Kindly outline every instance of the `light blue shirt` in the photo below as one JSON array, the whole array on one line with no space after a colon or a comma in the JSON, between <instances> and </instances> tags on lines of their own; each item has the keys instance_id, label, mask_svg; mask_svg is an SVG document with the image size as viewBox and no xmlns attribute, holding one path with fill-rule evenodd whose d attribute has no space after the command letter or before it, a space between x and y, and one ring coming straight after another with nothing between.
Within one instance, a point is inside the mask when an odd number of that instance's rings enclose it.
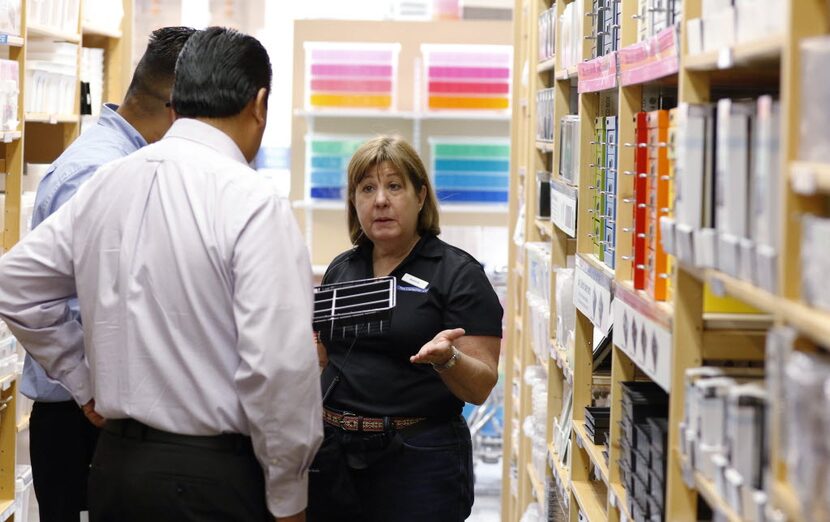
<instances>
[{"instance_id":1,"label":"light blue shirt","mask_svg":"<svg viewBox=\"0 0 830 522\"><path fill-rule=\"evenodd\" d=\"M144 138L122 117L116 111L119 106L112 104L104 104L97 124L77 138L53 163L38 186L32 220L32 228L37 226L69 200L84 183L104 164L124 157L138 150L147 144ZM28 355L26 355L20 389L25 396L37 401L54 402L73 400L71 394L58 382L49 378L41 366ZM71 313L81 321L77 299L70 302Z\"/></svg>"}]
</instances>

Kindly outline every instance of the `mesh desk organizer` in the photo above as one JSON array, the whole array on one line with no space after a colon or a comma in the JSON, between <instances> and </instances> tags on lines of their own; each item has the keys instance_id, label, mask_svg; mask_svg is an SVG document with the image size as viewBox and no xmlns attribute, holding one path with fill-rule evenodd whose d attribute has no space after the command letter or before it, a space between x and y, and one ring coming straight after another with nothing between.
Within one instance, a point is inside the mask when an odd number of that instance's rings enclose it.
<instances>
[{"instance_id":1,"label":"mesh desk organizer","mask_svg":"<svg viewBox=\"0 0 830 522\"><path fill-rule=\"evenodd\" d=\"M346 282L320 285L314 288L313 329L325 340L341 340L383 334L388 330L393 310L396 304L396 277L381 277Z\"/></svg>"}]
</instances>

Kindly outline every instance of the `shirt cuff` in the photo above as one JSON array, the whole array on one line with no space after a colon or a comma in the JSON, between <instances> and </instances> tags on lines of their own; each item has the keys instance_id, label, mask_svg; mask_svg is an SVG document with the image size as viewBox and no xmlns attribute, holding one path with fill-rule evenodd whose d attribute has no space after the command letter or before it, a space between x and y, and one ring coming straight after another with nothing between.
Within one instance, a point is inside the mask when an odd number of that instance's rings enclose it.
<instances>
[{"instance_id":1,"label":"shirt cuff","mask_svg":"<svg viewBox=\"0 0 830 522\"><path fill-rule=\"evenodd\" d=\"M74 368L62 377L60 381L72 395L76 402L81 406L89 402L93 397L89 369L85 363L81 362Z\"/></svg>"},{"instance_id":2,"label":"shirt cuff","mask_svg":"<svg viewBox=\"0 0 830 522\"><path fill-rule=\"evenodd\" d=\"M269 488L267 495L267 502L269 511L276 517L287 517L298 513L306 509L308 501L308 473L303 473L302 478L289 482L282 481L278 486Z\"/></svg>"}]
</instances>

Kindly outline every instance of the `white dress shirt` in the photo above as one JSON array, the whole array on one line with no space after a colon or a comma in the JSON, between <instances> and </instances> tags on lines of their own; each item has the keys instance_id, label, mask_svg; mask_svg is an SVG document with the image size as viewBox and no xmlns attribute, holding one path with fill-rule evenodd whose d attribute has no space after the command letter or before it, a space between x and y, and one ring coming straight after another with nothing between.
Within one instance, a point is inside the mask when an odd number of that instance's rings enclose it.
<instances>
[{"instance_id":1,"label":"white dress shirt","mask_svg":"<svg viewBox=\"0 0 830 522\"><path fill-rule=\"evenodd\" d=\"M265 474L269 509L276 516L286 516L304 510L307 500L307 469L322 439L322 419L317 356L311 340L312 282L308 254L287 202L277 197L271 187L248 167L240 150L226 134L203 122L180 118L160 142L102 167L68 202L0 260L0 314L32 356L82 404L95 397L97 411L106 418L132 418L158 429L181 434L202 435L233 433L249 434ZM69 313L68 299L77 292L83 326Z\"/></svg>"}]
</instances>

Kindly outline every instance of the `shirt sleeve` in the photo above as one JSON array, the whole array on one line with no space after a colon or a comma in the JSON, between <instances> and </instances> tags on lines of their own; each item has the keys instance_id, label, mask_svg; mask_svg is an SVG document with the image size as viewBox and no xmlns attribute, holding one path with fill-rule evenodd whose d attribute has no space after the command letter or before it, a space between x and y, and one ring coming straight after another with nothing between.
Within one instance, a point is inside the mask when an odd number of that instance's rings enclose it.
<instances>
[{"instance_id":1,"label":"shirt sleeve","mask_svg":"<svg viewBox=\"0 0 830 522\"><path fill-rule=\"evenodd\" d=\"M312 338L312 279L307 250L287 203L272 195L259 205L246 223L236 242L233 263L234 285L234 311L238 337L238 349L241 360L235 379L242 407L248 419L256 455L265 471L268 507L272 514L279 517L292 515L305 509L307 504L307 470L322 440L322 410L317 357Z\"/></svg>"},{"instance_id":2,"label":"shirt sleeve","mask_svg":"<svg viewBox=\"0 0 830 522\"><path fill-rule=\"evenodd\" d=\"M444 325L445 329L462 328L466 329L466 335L489 336L502 337L502 325L503 309L493 288L483 269L479 264L472 262L467 262L459 268L448 293L444 313Z\"/></svg>"},{"instance_id":3,"label":"shirt sleeve","mask_svg":"<svg viewBox=\"0 0 830 522\"><path fill-rule=\"evenodd\" d=\"M70 301L76 293L74 276L73 247L74 208L70 203L38 226L0 260L0 315L27 351L45 370L49 376L64 385L79 404L85 404L93 397L89 371L85 361L82 326L77 315L70 310Z\"/></svg>"}]
</instances>

